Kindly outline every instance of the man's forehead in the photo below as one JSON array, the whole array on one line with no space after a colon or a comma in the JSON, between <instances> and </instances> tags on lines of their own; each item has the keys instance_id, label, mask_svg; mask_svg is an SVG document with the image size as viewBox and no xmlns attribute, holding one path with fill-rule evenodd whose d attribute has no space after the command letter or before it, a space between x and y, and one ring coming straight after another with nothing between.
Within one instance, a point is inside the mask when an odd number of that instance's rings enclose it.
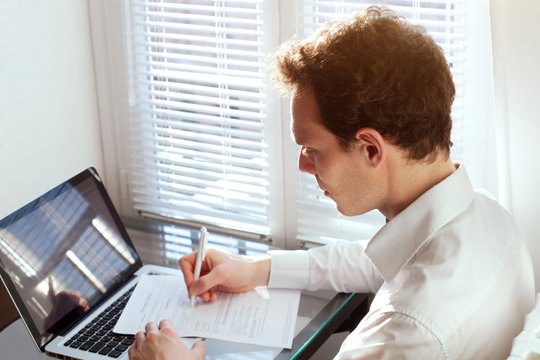
<instances>
[{"instance_id":1,"label":"man's forehead","mask_svg":"<svg viewBox=\"0 0 540 360\"><path fill-rule=\"evenodd\" d=\"M305 112L291 112L289 124L290 133L293 140L299 144L305 143L308 139L310 134L318 124L318 121L311 116Z\"/></svg>"},{"instance_id":2,"label":"man's forehead","mask_svg":"<svg viewBox=\"0 0 540 360\"><path fill-rule=\"evenodd\" d=\"M314 146L318 144L322 141L326 141L330 138L334 136L329 130L325 128L317 117L312 115L310 116L291 116L290 123L290 132L292 140L296 142L297 144L305 146Z\"/></svg>"},{"instance_id":3,"label":"man's forehead","mask_svg":"<svg viewBox=\"0 0 540 360\"><path fill-rule=\"evenodd\" d=\"M319 119L318 109L316 103L313 93L308 89L297 89L292 94L290 102L290 110L291 114L290 123L290 130L293 140L300 144L304 143L307 139L310 133L318 127L322 125Z\"/></svg>"},{"instance_id":4,"label":"man's forehead","mask_svg":"<svg viewBox=\"0 0 540 360\"><path fill-rule=\"evenodd\" d=\"M298 126L298 121L294 121L294 119L291 114L291 116L289 124L290 135L293 141L294 141L298 144L302 144L305 140L302 136L301 131L299 131Z\"/></svg>"}]
</instances>

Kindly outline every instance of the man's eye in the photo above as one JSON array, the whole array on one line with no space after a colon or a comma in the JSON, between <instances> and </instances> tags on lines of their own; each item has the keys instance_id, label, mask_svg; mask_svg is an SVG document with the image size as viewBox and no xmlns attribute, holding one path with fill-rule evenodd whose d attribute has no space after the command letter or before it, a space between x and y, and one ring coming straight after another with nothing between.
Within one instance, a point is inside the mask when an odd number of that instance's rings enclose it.
<instances>
[{"instance_id":1,"label":"man's eye","mask_svg":"<svg viewBox=\"0 0 540 360\"><path fill-rule=\"evenodd\" d=\"M312 156L315 152L315 150L306 148L303 148L302 151L303 155L306 156Z\"/></svg>"}]
</instances>

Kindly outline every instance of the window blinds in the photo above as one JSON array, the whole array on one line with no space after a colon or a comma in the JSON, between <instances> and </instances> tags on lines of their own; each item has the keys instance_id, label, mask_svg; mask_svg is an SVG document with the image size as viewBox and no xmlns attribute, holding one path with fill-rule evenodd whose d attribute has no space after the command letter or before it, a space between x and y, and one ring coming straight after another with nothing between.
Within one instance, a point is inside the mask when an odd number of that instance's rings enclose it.
<instances>
[{"instance_id":1,"label":"window blinds","mask_svg":"<svg viewBox=\"0 0 540 360\"><path fill-rule=\"evenodd\" d=\"M355 11L361 11L374 4L385 5L391 8L410 22L424 26L437 43L441 46L450 65L456 88L456 96L452 111L453 127L452 140L454 144L452 148L452 158L460 161L462 154L461 136L462 132L463 73L464 35L464 0L435 0L427 1L417 0L411 1L403 0L385 1L331 0L322 1L314 0L296 0L296 32L300 38L307 36L317 29L324 22L337 15ZM326 243L341 239L355 240L371 238L384 223L384 218L377 212L372 212L356 217L346 217L338 213L333 202L324 196L311 175L301 174L298 183L297 212L297 237L308 245Z\"/></svg>"},{"instance_id":2,"label":"window blinds","mask_svg":"<svg viewBox=\"0 0 540 360\"><path fill-rule=\"evenodd\" d=\"M169 217L261 234L269 234L268 217L268 156L265 136L266 106L265 59L267 51L263 46L263 0L241 0L232 2L223 0L198 0L177 2L166 0L126 0L130 60L130 111L130 162L129 184L135 210L142 213Z\"/></svg>"}]
</instances>

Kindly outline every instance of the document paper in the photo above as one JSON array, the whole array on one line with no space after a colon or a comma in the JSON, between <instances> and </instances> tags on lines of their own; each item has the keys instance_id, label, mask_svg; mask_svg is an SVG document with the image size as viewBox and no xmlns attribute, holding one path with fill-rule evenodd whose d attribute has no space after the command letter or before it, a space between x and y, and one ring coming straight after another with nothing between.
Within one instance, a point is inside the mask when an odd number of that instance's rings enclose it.
<instances>
[{"instance_id":1,"label":"document paper","mask_svg":"<svg viewBox=\"0 0 540 360\"><path fill-rule=\"evenodd\" d=\"M300 296L300 290L272 289L262 287L246 293L229 293L219 292L216 302L206 303L198 298L195 306L191 307L185 283L181 276L144 274L141 278L114 328L114 332L124 334L134 334L139 331L144 331L145 325L151 321L157 324L164 319L171 320L181 337L204 337L236 342L291 349Z\"/></svg>"}]
</instances>

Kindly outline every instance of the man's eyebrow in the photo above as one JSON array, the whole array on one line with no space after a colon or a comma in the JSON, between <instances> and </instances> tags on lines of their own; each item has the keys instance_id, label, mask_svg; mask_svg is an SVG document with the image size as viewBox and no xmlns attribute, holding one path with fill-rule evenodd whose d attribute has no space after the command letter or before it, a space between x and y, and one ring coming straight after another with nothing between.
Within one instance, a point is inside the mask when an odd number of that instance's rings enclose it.
<instances>
[{"instance_id":1,"label":"man's eyebrow","mask_svg":"<svg viewBox=\"0 0 540 360\"><path fill-rule=\"evenodd\" d=\"M298 134L295 134L295 133L292 126L291 126L289 131L291 139L298 145L301 145L303 140Z\"/></svg>"}]
</instances>

